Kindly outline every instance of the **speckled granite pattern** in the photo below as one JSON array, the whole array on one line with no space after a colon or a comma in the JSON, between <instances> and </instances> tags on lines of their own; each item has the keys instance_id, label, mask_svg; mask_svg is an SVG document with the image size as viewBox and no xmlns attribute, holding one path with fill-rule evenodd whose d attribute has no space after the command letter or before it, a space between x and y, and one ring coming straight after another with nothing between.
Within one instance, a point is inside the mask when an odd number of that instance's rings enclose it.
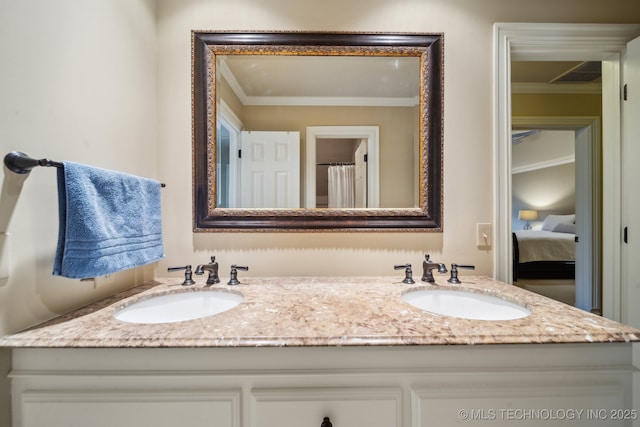
<instances>
[{"instance_id":1,"label":"speckled granite pattern","mask_svg":"<svg viewBox=\"0 0 640 427\"><path fill-rule=\"evenodd\" d=\"M465 276L461 285L447 284L445 276L436 278L436 287L464 289L488 293L525 305L532 310L532 314L522 319L503 321L469 320L433 314L414 307L402 300L402 292L432 286L418 281L415 285L403 285L397 277L353 278L241 278L242 284L234 287L219 284L207 289L240 292L245 300L233 309L210 317L174 323L156 324L130 324L113 319L113 313L125 305L158 293L199 291L204 287L202 279L190 287L182 287L178 279L160 279L137 287L19 333L1 338L0 347L103 347L107 348L309 346L440 345L618 342L640 341L640 331L549 299L516 287L486 278Z\"/></svg>"}]
</instances>

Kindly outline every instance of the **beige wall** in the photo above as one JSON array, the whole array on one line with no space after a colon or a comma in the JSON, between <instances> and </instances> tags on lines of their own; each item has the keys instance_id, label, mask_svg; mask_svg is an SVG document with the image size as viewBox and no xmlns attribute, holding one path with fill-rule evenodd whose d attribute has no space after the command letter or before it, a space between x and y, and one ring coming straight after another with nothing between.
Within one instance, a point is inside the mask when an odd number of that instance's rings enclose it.
<instances>
[{"instance_id":1,"label":"beige wall","mask_svg":"<svg viewBox=\"0 0 640 427\"><path fill-rule=\"evenodd\" d=\"M344 235L339 233L296 234L254 233L242 234L220 233L191 233L191 212L187 209L168 209L164 217L177 228L171 230L172 246L168 251L168 260L181 263L205 260L212 254L218 255L223 271L233 262L249 264L252 275L281 275L374 274L393 275L392 265L398 261L419 265L426 251L439 261L472 263L478 266L477 274L492 274L492 251L478 250L475 245L476 222L490 222L493 215L492 184L492 29L493 23L506 21L627 22L640 19L640 8L627 1L620 1L615 4L592 1L563 2L489 1L436 0L419 2L411 1L329 1L321 2L274 0L266 2L193 0L180 2L160 1L158 35L162 53L159 58L160 164L168 182L167 195L179 205L191 206L191 194L185 191L190 185L191 176L183 172L190 167L190 66L189 62L190 44L187 36L190 30L294 30L443 32L445 36L445 108L444 233L381 233ZM160 272L169 264L163 263Z\"/></svg>"},{"instance_id":2,"label":"beige wall","mask_svg":"<svg viewBox=\"0 0 640 427\"><path fill-rule=\"evenodd\" d=\"M517 93L512 95L512 116L595 116L602 117L602 96L599 94L541 94Z\"/></svg>"},{"instance_id":3,"label":"beige wall","mask_svg":"<svg viewBox=\"0 0 640 427\"><path fill-rule=\"evenodd\" d=\"M3 64L0 80L1 105L0 126L0 142L3 153L17 149L38 158L74 161L158 178L156 63L156 3L151 0L103 0L93 2L71 1L2 1L0 8L0 23L4 36L0 38L0 54ZM4 171L0 201L0 232L9 233L7 249L1 255L8 258L8 276L0 280L0 334L17 330L115 291L136 281L151 277L154 270L133 271L100 279L97 284L55 277L51 274L58 233L56 168L38 168L26 176Z\"/></svg>"}]
</instances>

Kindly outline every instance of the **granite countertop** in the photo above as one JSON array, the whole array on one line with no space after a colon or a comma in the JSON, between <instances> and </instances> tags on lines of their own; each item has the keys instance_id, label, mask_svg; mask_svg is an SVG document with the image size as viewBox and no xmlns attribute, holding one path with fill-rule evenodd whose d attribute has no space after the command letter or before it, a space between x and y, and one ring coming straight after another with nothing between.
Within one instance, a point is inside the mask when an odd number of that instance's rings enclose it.
<instances>
[{"instance_id":1,"label":"granite countertop","mask_svg":"<svg viewBox=\"0 0 640 427\"><path fill-rule=\"evenodd\" d=\"M433 314L411 306L402 299L402 294L408 290L434 287L418 280L414 285L403 284L398 277L282 278L240 278L241 284L237 286L218 284L206 289L242 293L245 301L226 312L200 319L165 324L135 324L122 322L113 317L114 312L126 305L155 294L203 290L204 278L191 287L183 287L179 279L159 279L136 287L19 333L0 338L0 347L93 347L114 348L171 347L344 346L405 345L461 345L484 344L623 342L640 341L640 331L513 286L484 277L463 276L461 285L448 284L445 276L437 277L435 287L465 289L487 293L527 306L533 312L525 318L504 321L470 320Z\"/></svg>"}]
</instances>

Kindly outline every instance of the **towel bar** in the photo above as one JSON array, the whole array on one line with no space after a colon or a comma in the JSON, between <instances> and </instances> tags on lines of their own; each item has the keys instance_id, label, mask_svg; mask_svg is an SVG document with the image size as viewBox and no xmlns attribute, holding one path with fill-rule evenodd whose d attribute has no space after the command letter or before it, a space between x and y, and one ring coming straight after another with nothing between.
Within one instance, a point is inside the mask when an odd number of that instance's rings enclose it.
<instances>
[{"instance_id":1,"label":"towel bar","mask_svg":"<svg viewBox=\"0 0 640 427\"><path fill-rule=\"evenodd\" d=\"M30 157L24 153L16 151L12 151L4 157L4 163L6 167L14 173L23 174L29 173L33 168L38 166L47 167L63 167L63 163L46 159L35 159ZM161 187L166 187L165 183L161 183Z\"/></svg>"}]
</instances>

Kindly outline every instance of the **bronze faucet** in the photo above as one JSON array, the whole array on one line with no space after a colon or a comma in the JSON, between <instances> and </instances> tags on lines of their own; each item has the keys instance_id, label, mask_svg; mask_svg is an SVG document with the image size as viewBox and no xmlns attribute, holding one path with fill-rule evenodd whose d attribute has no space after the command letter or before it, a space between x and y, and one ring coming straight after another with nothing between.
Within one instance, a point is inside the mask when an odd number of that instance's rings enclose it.
<instances>
[{"instance_id":1,"label":"bronze faucet","mask_svg":"<svg viewBox=\"0 0 640 427\"><path fill-rule=\"evenodd\" d=\"M215 260L215 256L211 256L211 262L205 265L199 265L196 267L195 274L200 275L204 274L204 271L208 271L209 273L207 281L205 286L210 286L217 283L221 283L218 274L218 264Z\"/></svg>"},{"instance_id":2,"label":"bronze faucet","mask_svg":"<svg viewBox=\"0 0 640 427\"><path fill-rule=\"evenodd\" d=\"M433 276L432 270L437 269L439 273L443 274L448 272L446 266L442 263L435 263L430 260L430 257L427 253L425 256L425 260L423 263L423 275L421 279L422 281L434 284L435 280Z\"/></svg>"}]
</instances>

